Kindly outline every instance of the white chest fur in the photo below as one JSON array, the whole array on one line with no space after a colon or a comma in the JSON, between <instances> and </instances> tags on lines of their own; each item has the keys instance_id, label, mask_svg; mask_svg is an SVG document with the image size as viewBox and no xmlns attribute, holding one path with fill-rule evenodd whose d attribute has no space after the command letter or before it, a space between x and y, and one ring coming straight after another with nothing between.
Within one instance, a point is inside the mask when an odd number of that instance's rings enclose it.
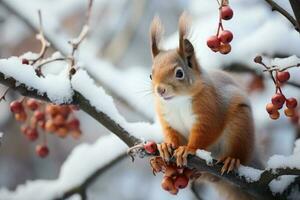
<instances>
[{"instance_id":1,"label":"white chest fur","mask_svg":"<svg viewBox=\"0 0 300 200\"><path fill-rule=\"evenodd\" d=\"M196 115L193 113L192 108L192 101L191 97L187 96L182 96L184 97L175 97L174 99L168 100L167 101L161 100L162 107L162 113L164 118L169 124L172 128L176 130L183 136L187 139L188 139L190 131L192 127L196 120Z\"/></svg>"}]
</instances>

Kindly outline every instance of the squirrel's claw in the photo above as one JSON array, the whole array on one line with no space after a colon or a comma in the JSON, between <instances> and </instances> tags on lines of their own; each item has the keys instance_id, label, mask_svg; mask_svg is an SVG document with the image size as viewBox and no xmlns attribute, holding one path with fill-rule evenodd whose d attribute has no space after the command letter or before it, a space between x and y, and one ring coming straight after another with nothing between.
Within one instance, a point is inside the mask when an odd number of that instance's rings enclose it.
<instances>
[{"instance_id":1,"label":"squirrel's claw","mask_svg":"<svg viewBox=\"0 0 300 200\"><path fill-rule=\"evenodd\" d=\"M157 147L160 155L163 159L164 160L168 162L170 161L173 150L172 149L172 145L168 143L160 143L162 144L158 144Z\"/></svg>"},{"instance_id":2,"label":"squirrel's claw","mask_svg":"<svg viewBox=\"0 0 300 200\"><path fill-rule=\"evenodd\" d=\"M194 155L195 153L195 151L191 149L186 146L180 146L180 147L176 149L174 153L174 157L176 158L176 163L178 167L188 166L187 165L187 159L188 155Z\"/></svg>"},{"instance_id":3,"label":"squirrel's claw","mask_svg":"<svg viewBox=\"0 0 300 200\"><path fill-rule=\"evenodd\" d=\"M222 166L221 172L222 176L226 171L228 173L232 171L240 166L240 160L235 158L228 157L224 157L220 159L219 158L218 163L222 162L223 164L223 168Z\"/></svg>"},{"instance_id":4,"label":"squirrel's claw","mask_svg":"<svg viewBox=\"0 0 300 200\"><path fill-rule=\"evenodd\" d=\"M157 156L156 157L152 157L149 162L150 162L150 165L152 169L154 175L156 175L156 173L160 172L164 170L165 170L166 165L163 159L161 158L163 157Z\"/></svg>"}]
</instances>

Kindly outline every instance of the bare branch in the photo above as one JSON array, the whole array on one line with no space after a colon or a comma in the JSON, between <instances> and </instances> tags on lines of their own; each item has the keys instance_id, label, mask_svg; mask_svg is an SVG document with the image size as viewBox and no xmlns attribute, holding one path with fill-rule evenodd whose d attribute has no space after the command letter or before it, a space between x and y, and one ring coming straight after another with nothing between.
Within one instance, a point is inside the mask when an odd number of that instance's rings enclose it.
<instances>
[{"instance_id":1,"label":"bare branch","mask_svg":"<svg viewBox=\"0 0 300 200\"><path fill-rule=\"evenodd\" d=\"M271 6L272 10L273 11L277 11L290 21L290 23L294 26L296 31L300 33L300 28L299 23L295 20L293 16L289 14L289 12L282 8L282 7L272 0L264 0Z\"/></svg>"}]
</instances>

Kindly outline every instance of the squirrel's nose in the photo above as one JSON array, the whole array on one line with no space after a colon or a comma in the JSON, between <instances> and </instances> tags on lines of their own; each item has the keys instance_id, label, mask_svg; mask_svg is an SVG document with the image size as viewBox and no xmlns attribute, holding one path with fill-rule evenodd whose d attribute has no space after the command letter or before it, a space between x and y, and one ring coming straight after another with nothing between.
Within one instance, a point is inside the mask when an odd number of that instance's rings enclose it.
<instances>
[{"instance_id":1,"label":"squirrel's nose","mask_svg":"<svg viewBox=\"0 0 300 200\"><path fill-rule=\"evenodd\" d=\"M158 86L157 89L157 93L162 96L166 91L166 89L162 87Z\"/></svg>"}]
</instances>

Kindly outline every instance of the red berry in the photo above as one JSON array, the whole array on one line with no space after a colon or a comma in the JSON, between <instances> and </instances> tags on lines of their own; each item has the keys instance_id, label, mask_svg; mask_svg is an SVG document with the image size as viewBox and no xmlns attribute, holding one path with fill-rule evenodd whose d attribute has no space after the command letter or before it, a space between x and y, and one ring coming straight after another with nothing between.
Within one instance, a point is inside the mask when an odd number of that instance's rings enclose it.
<instances>
[{"instance_id":1,"label":"red berry","mask_svg":"<svg viewBox=\"0 0 300 200\"><path fill-rule=\"evenodd\" d=\"M156 152L157 148L157 144L153 141L148 141L148 143L147 141L145 145L144 143L144 148L147 153L150 154L154 154Z\"/></svg>"},{"instance_id":2,"label":"red berry","mask_svg":"<svg viewBox=\"0 0 300 200\"><path fill-rule=\"evenodd\" d=\"M266 111L270 114L271 114L277 111L278 109L274 104L270 103L269 102L266 106Z\"/></svg>"},{"instance_id":3,"label":"red berry","mask_svg":"<svg viewBox=\"0 0 300 200\"><path fill-rule=\"evenodd\" d=\"M29 60L25 58L22 59L22 64L29 65Z\"/></svg>"},{"instance_id":4,"label":"red berry","mask_svg":"<svg viewBox=\"0 0 300 200\"><path fill-rule=\"evenodd\" d=\"M177 176L174 182L174 184L175 188L180 189L181 189L185 188L188 184L189 180L186 176L182 175L178 175L180 176Z\"/></svg>"},{"instance_id":5,"label":"red berry","mask_svg":"<svg viewBox=\"0 0 300 200\"><path fill-rule=\"evenodd\" d=\"M36 151L37 155L41 157L42 158L46 157L49 153L49 150L47 146L43 145L37 145L36 147Z\"/></svg>"},{"instance_id":6,"label":"red berry","mask_svg":"<svg viewBox=\"0 0 300 200\"><path fill-rule=\"evenodd\" d=\"M164 177L162 181L161 185L164 190L169 191L173 190L175 188L174 186L173 179L170 177Z\"/></svg>"},{"instance_id":7,"label":"red berry","mask_svg":"<svg viewBox=\"0 0 300 200\"><path fill-rule=\"evenodd\" d=\"M284 105L285 99L284 95L280 94L282 93L276 93L272 98L272 104L273 104L279 108L282 107L283 103Z\"/></svg>"},{"instance_id":8,"label":"red berry","mask_svg":"<svg viewBox=\"0 0 300 200\"><path fill-rule=\"evenodd\" d=\"M233 38L233 34L229 31L227 30L225 30L221 32L218 38L219 38L219 39L222 43L227 44L231 42Z\"/></svg>"},{"instance_id":9,"label":"red berry","mask_svg":"<svg viewBox=\"0 0 300 200\"><path fill-rule=\"evenodd\" d=\"M21 132L25 135L26 135L28 130L29 130L30 127L29 127L25 125L21 126Z\"/></svg>"},{"instance_id":10,"label":"red berry","mask_svg":"<svg viewBox=\"0 0 300 200\"><path fill-rule=\"evenodd\" d=\"M221 44L220 49L219 47L219 52L222 54L228 54L231 50L231 45L229 44Z\"/></svg>"},{"instance_id":11,"label":"red berry","mask_svg":"<svg viewBox=\"0 0 300 200\"><path fill-rule=\"evenodd\" d=\"M27 117L27 114L24 112L20 112L22 113L16 113L15 115L15 119L18 121L22 122L26 121Z\"/></svg>"},{"instance_id":12,"label":"red berry","mask_svg":"<svg viewBox=\"0 0 300 200\"><path fill-rule=\"evenodd\" d=\"M284 72L278 72L276 75L277 80L282 83L287 82L285 81L289 80L290 76L290 73L287 71L282 71Z\"/></svg>"},{"instance_id":13,"label":"red berry","mask_svg":"<svg viewBox=\"0 0 300 200\"><path fill-rule=\"evenodd\" d=\"M45 114L43 112L39 111L35 111L34 114L35 119L38 121L43 121L45 118Z\"/></svg>"},{"instance_id":14,"label":"red berry","mask_svg":"<svg viewBox=\"0 0 300 200\"><path fill-rule=\"evenodd\" d=\"M216 49L220 47L220 41L217 36L210 36L207 40L207 46L212 49Z\"/></svg>"},{"instance_id":15,"label":"red berry","mask_svg":"<svg viewBox=\"0 0 300 200\"><path fill-rule=\"evenodd\" d=\"M228 6L223 6L221 9L221 18L224 20L230 20L233 16L233 10Z\"/></svg>"},{"instance_id":16,"label":"red berry","mask_svg":"<svg viewBox=\"0 0 300 200\"><path fill-rule=\"evenodd\" d=\"M64 125L65 121L65 118L61 115L59 114L58 116L57 114L53 120L53 122L56 126L60 126Z\"/></svg>"},{"instance_id":17,"label":"red berry","mask_svg":"<svg viewBox=\"0 0 300 200\"><path fill-rule=\"evenodd\" d=\"M30 109L34 111L35 110L38 108L38 102L34 99L28 99L26 103L26 104L28 107Z\"/></svg>"},{"instance_id":18,"label":"red berry","mask_svg":"<svg viewBox=\"0 0 300 200\"><path fill-rule=\"evenodd\" d=\"M71 130L78 130L80 125L80 121L77 119L76 118L72 119L72 120L68 122L68 128Z\"/></svg>"},{"instance_id":19,"label":"red berry","mask_svg":"<svg viewBox=\"0 0 300 200\"><path fill-rule=\"evenodd\" d=\"M286 107L289 108L296 108L297 106L297 100L296 99L292 97L293 98L290 98L286 99Z\"/></svg>"},{"instance_id":20,"label":"red berry","mask_svg":"<svg viewBox=\"0 0 300 200\"><path fill-rule=\"evenodd\" d=\"M21 102L17 101L14 101L10 103L10 108L11 112L16 113L20 113L24 111L24 108Z\"/></svg>"},{"instance_id":21,"label":"red berry","mask_svg":"<svg viewBox=\"0 0 300 200\"><path fill-rule=\"evenodd\" d=\"M280 117L280 113L277 111L269 115L271 119L276 120Z\"/></svg>"},{"instance_id":22,"label":"red berry","mask_svg":"<svg viewBox=\"0 0 300 200\"><path fill-rule=\"evenodd\" d=\"M37 129L31 128L30 128L26 131L26 135L29 140L34 141L38 138L38 134Z\"/></svg>"},{"instance_id":23,"label":"red berry","mask_svg":"<svg viewBox=\"0 0 300 200\"><path fill-rule=\"evenodd\" d=\"M295 116L295 109L293 108L286 108L284 111L284 112L287 117L291 117Z\"/></svg>"}]
</instances>

